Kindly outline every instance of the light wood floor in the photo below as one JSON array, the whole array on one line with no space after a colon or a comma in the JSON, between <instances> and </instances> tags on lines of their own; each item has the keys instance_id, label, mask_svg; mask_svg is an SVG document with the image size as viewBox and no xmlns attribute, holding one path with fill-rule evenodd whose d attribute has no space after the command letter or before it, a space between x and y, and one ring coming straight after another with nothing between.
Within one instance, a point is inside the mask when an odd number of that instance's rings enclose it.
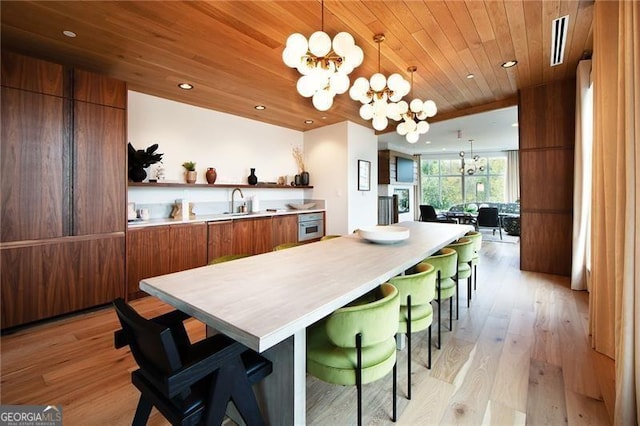
<instances>
[{"instance_id":1,"label":"light wood floor","mask_svg":"<svg viewBox=\"0 0 640 426\"><path fill-rule=\"evenodd\" d=\"M568 290L568 278L519 271L519 244L486 242L483 246L478 283L470 308L466 308L466 291L461 289L460 317L452 331L443 328L443 349L434 351L432 370L426 370L426 333L415 333L413 341L413 399L406 401L406 349L398 353L398 404L400 425L457 424L605 425L611 424L614 393L614 366L612 360L589 349L587 333L588 298L586 293ZM1 337L1 374L0 403L5 404L40 404L62 405L65 425L127 425L131 422L139 394L130 383L130 372L136 367L128 351L113 349L113 332L118 326L112 309L105 309L24 329ZM331 385L309 377L307 381L307 421L314 425L343 425L355 423L355 388ZM391 424L391 376L364 386L364 421L368 424ZM153 317L169 308L151 297L132 303L144 315ZM190 335L196 340L204 337L204 326L192 319L188 325ZM167 424L163 418L154 410L149 425ZM449 318L446 309L442 318Z\"/></svg>"}]
</instances>

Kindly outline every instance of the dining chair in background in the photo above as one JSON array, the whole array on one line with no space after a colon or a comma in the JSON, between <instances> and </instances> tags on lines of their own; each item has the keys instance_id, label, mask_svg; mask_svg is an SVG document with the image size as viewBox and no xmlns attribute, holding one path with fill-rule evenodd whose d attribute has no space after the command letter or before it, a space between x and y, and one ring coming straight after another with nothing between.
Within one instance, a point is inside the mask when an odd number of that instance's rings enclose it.
<instances>
[{"instance_id":1,"label":"dining chair in background","mask_svg":"<svg viewBox=\"0 0 640 426\"><path fill-rule=\"evenodd\" d=\"M492 207L481 207L478 211L478 215L476 219L476 224L477 228L485 227L492 228L493 232L493 235L495 235L495 230L498 229L500 234L500 238L502 241L502 229L499 214L498 208Z\"/></svg>"},{"instance_id":2,"label":"dining chair in background","mask_svg":"<svg viewBox=\"0 0 640 426\"><path fill-rule=\"evenodd\" d=\"M327 317L307 329L307 373L325 382L341 385L357 385L357 413L358 425L362 425L362 385L378 380L393 370L393 407L392 420L396 422L397 412L396 387L396 345L395 336L398 331L398 322L400 306L399 292L391 283L380 285L378 298L371 302L340 308Z\"/></svg>"}]
</instances>

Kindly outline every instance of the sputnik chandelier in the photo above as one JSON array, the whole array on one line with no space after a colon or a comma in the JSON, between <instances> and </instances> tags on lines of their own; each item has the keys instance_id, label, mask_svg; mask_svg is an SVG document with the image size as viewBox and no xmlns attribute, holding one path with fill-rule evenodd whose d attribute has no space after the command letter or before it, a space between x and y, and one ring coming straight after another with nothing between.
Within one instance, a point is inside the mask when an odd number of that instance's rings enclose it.
<instances>
[{"instance_id":1,"label":"sputnik chandelier","mask_svg":"<svg viewBox=\"0 0 640 426\"><path fill-rule=\"evenodd\" d=\"M485 170L484 159L481 159L479 155L473 155L473 139L469 139L470 147L470 159L467 161L465 161L465 151L460 151L459 155L461 158L461 165L460 172L463 174L474 175L479 171L481 172ZM462 138L461 137L461 132L462 131L458 130L458 139Z\"/></svg>"},{"instance_id":2,"label":"sputnik chandelier","mask_svg":"<svg viewBox=\"0 0 640 426\"><path fill-rule=\"evenodd\" d=\"M399 135L406 137L406 141L413 144L417 142L420 135L428 132L430 126L426 119L435 116L437 109L435 102L431 100L422 101L421 99L415 98L408 103L403 100L398 103L397 111L398 115L391 118L397 121L403 120L398 125L396 130ZM411 92L413 92L413 75L417 68L416 66L412 66L407 69L411 74Z\"/></svg>"},{"instance_id":3,"label":"sputnik chandelier","mask_svg":"<svg viewBox=\"0 0 640 426\"><path fill-rule=\"evenodd\" d=\"M291 68L295 68L302 74L297 83L297 92L304 97L312 97L312 102L315 108L321 111L327 111L333 104L334 95L344 93L349 89L350 81L348 75L363 62L363 50L356 45L353 36L346 32L339 32L332 41L329 35L324 32L324 4L322 0L322 30L314 32L308 40L300 33L291 34L288 38L282 56L284 63Z\"/></svg>"},{"instance_id":4,"label":"sputnik chandelier","mask_svg":"<svg viewBox=\"0 0 640 426\"><path fill-rule=\"evenodd\" d=\"M372 75L369 80L363 77L359 77L354 83L349 92L351 98L362 103L359 113L364 120L372 120L372 124L373 128L379 131L383 130L387 127L389 118L398 117L399 113L397 102L410 92L410 83L397 73L390 75L388 79L380 72L380 44L385 38L384 34L378 34L374 36L374 40L378 45L378 72Z\"/></svg>"}]
</instances>

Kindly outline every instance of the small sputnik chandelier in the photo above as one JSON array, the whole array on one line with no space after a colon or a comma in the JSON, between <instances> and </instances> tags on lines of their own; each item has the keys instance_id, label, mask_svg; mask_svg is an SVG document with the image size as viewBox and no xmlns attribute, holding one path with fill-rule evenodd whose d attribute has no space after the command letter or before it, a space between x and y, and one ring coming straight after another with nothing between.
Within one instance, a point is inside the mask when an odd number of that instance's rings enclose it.
<instances>
[{"instance_id":1,"label":"small sputnik chandelier","mask_svg":"<svg viewBox=\"0 0 640 426\"><path fill-rule=\"evenodd\" d=\"M470 150L470 159L467 161L465 161L465 151L460 151L459 155L461 158L461 166L460 171L462 174L475 175L478 171L481 172L485 170L484 159L481 159L479 155L473 153L473 139L470 139L469 141L471 149ZM461 132L459 129L458 133L458 137L460 140Z\"/></svg>"},{"instance_id":2,"label":"small sputnik chandelier","mask_svg":"<svg viewBox=\"0 0 640 426\"><path fill-rule=\"evenodd\" d=\"M339 32L332 41L329 35L324 32L324 5L321 1L322 13L322 30L314 32L307 41L306 37L299 33L291 34L288 38L282 56L284 62L288 67L297 69L302 75L298 80L296 85L298 93L304 97L312 97L312 102L315 108L321 111L327 111L333 104L334 95L344 93L349 89L350 81L348 75L363 62L363 50L356 45L353 36L346 32Z\"/></svg>"},{"instance_id":3,"label":"small sputnik chandelier","mask_svg":"<svg viewBox=\"0 0 640 426\"><path fill-rule=\"evenodd\" d=\"M403 120L398 125L396 130L399 135L406 137L406 141L413 144L417 142L420 135L428 132L430 126L426 119L435 116L437 112L437 108L435 102L431 100L422 101L421 99L415 98L408 104L403 100L398 103L397 111L398 115L391 118L397 121ZM413 91L413 73L417 70L417 66L412 66L407 69L411 74L411 91Z\"/></svg>"},{"instance_id":4,"label":"small sputnik chandelier","mask_svg":"<svg viewBox=\"0 0 640 426\"><path fill-rule=\"evenodd\" d=\"M389 118L399 116L397 102L410 92L410 83L397 73L390 75L388 79L380 72L380 44L385 38L384 34L378 34L374 36L374 40L378 45L378 72L372 75L368 81L365 77L360 77L356 79L349 92L351 98L362 103L359 113L361 118L365 120L372 120L372 125L374 129L379 131L383 130L387 127Z\"/></svg>"}]
</instances>

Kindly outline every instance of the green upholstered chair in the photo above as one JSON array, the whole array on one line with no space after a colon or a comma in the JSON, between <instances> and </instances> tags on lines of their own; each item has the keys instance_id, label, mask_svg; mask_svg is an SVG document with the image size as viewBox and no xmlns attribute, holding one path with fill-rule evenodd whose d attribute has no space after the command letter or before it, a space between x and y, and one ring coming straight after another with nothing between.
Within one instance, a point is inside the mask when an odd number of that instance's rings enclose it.
<instances>
[{"instance_id":1,"label":"green upholstered chair","mask_svg":"<svg viewBox=\"0 0 640 426\"><path fill-rule=\"evenodd\" d=\"M470 231L465 234L465 238L468 238L472 240L474 244L474 255L472 260L473 272L474 290L476 290L477 282L477 266L480 260L479 253L481 249L482 243L482 234L477 231Z\"/></svg>"},{"instance_id":2,"label":"green upholstered chair","mask_svg":"<svg viewBox=\"0 0 640 426\"><path fill-rule=\"evenodd\" d=\"M396 348L395 335L398 330L398 320L400 305L399 291L390 283L380 285L378 299L370 303L340 308L324 319L307 329L307 372L325 382L342 385L357 385L357 412L358 424L362 424L362 385L378 380L393 370L393 411L392 420L396 421Z\"/></svg>"},{"instance_id":3,"label":"green upholstered chair","mask_svg":"<svg viewBox=\"0 0 640 426\"><path fill-rule=\"evenodd\" d=\"M277 251L286 249L298 246L302 244L302 243L297 242L293 242L291 243L283 243L278 245L274 247L273 251Z\"/></svg>"},{"instance_id":4,"label":"green upholstered chair","mask_svg":"<svg viewBox=\"0 0 640 426\"><path fill-rule=\"evenodd\" d=\"M447 247L452 248L457 251L458 257L457 259L458 263L458 270L456 280L463 279L467 279L467 307L469 307L471 298L472 263L475 251L474 250L475 246L473 241L469 238L463 237L448 245Z\"/></svg>"},{"instance_id":5,"label":"green upholstered chair","mask_svg":"<svg viewBox=\"0 0 640 426\"><path fill-rule=\"evenodd\" d=\"M392 278L388 281L398 289L400 300L400 311L398 332L407 334L407 367L408 387L407 398L411 400L411 333L428 329L428 359L427 368L431 369L431 325L433 321L433 310L431 302L435 298L436 288L436 271L434 267L427 263L423 263L422 271L414 274L398 276Z\"/></svg>"},{"instance_id":6,"label":"green upholstered chair","mask_svg":"<svg viewBox=\"0 0 640 426\"><path fill-rule=\"evenodd\" d=\"M226 255L215 258L210 261L209 264L210 265L221 263L233 260L250 256L249 254L233 254L229 255Z\"/></svg>"},{"instance_id":7,"label":"green upholstered chair","mask_svg":"<svg viewBox=\"0 0 640 426\"><path fill-rule=\"evenodd\" d=\"M457 252L451 248L443 248L427 258L422 262L415 266L415 270L421 272L429 269L427 264L434 267L436 272L436 299L438 303L438 341L437 348L441 349L441 326L442 322L441 307L442 301L448 299L450 307L449 312L449 329L452 330L453 307L453 300L455 295L456 301L456 320L458 311L457 306L458 306L457 297L458 292L457 285L457 281L453 279L457 273Z\"/></svg>"}]
</instances>

